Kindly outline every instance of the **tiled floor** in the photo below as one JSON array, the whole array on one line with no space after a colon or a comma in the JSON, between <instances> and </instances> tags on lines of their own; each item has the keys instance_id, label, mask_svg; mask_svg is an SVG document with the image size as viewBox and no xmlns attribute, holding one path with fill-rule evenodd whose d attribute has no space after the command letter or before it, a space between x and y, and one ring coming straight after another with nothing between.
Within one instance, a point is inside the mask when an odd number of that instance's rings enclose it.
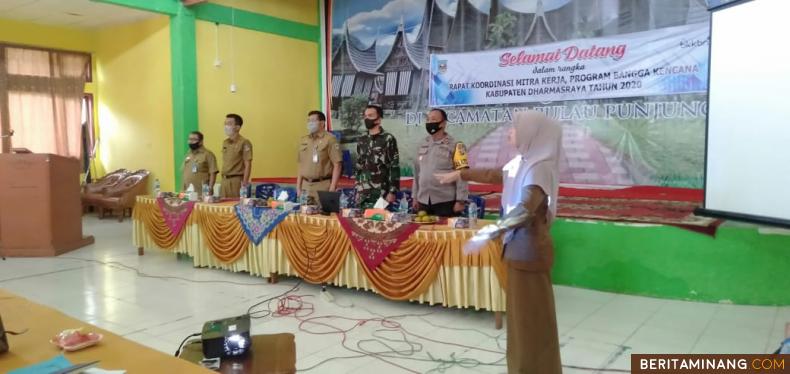
<instances>
[{"instance_id":1,"label":"tiled floor","mask_svg":"<svg viewBox=\"0 0 790 374\"><path fill-rule=\"evenodd\" d=\"M85 220L85 232L96 236L96 244L57 258L21 259L12 258L0 263L0 287L169 354L173 353L183 338L199 330L205 320L243 314L250 305L288 290L297 282L293 279L282 279L278 285L267 285L263 279L223 271L193 268L189 259L178 259L171 253L148 251L140 258L131 244L131 223L89 218ZM434 307L403 302L393 302L368 292L331 288L336 303L328 303L318 296L321 288L305 284L295 293L314 305L313 317L329 316L301 326L295 317L266 317L254 321L253 333L290 332L296 334L298 367L314 373L363 373L438 372L442 368L447 373L504 373L504 330L494 330L492 313ZM790 307L764 307L705 304L620 295L560 286L555 289L563 362L566 373L589 373L594 371L573 368L630 369L630 353L765 353L774 350L784 334L784 323L790 321ZM354 320L344 320L337 317L368 319L378 316L410 315L391 319L400 324L408 339L374 321L360 325ZM377 352L398 350L381 359L359 354L361 350ZM331 333L333 328L349 330L343 345L341 334ZM453 359L464 366L439 363ZM139 276L134 269L150 277Z\"/></svg>"}]
</instances>

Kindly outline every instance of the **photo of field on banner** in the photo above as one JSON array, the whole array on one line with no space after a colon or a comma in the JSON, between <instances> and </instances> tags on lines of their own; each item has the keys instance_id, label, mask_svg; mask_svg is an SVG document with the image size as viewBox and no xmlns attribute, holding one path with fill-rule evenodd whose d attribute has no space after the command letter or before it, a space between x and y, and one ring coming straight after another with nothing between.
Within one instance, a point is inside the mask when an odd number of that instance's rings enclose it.
<instances>
[{"instance_id":1,"label":"photo of field on banner","mask_svg":"<svg viewBox=\"0 0 790 374\"><path fill-rule=\"evenodd\" d=\"M377 0L363 3L332 1L330 79L332 127L341 133L342 146L353 154L356 150L356 139L365 131L359 115L367 104L382 105L384 112L383 128L398 139L402 176L411 177L418 146L425 137L426 110L439 106L448 112L448 133L467 146L470 168L500 168L516 154L505 142L507 128L517 110L536 109L563 123L564 130L561 182L569 184L632 186L636 185L702 188L704 178L705 120L707 113L709 14L704 1L690 0L681 2L577 0L521 1L418 0L399 11L398 0Z\"/></svg>"}]
</instances>

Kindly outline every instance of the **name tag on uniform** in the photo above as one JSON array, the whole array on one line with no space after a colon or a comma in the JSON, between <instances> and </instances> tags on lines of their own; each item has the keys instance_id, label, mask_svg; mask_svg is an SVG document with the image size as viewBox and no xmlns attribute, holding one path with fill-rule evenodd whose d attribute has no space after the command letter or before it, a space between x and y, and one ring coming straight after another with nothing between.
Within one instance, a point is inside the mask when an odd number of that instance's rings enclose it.
<instances>
[{"instance_id":1,"label":"name tag on uniform","mask_svg":"<svg viewBox=\"0 0 790 374\"><path fill-rule=\"evenodd\" d=\"M198 169L197 163L192 163L192 168L191 170L193 174L196 173L197 173Z\"/></svg>"},{"instance_id":2,"label":"name tag on uniform","mask_svg":"<svg viewBox=\"0 0 790 374\"><path fill-rule=\"evenodd\" d=\"M314 163L318 163L319 159L318 153L317 151L317 147L315 147L313 148L312 161Z\"/></svg>"}]
</instances>

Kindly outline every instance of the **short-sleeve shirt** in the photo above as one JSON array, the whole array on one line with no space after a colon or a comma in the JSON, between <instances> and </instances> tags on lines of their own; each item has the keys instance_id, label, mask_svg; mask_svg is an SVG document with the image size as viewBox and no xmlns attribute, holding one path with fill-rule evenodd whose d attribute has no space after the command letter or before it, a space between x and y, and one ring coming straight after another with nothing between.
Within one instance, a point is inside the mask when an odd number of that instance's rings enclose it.
<instances>
[{"instance_id":1,"label":"short-sleeve shirt","mask_svg":"<svg viewBox=\"0 0 790 374\"><path fill-rule=\"evenodd\" d=\"M342 161L342 155L339 144L335 136L325 131L321 131L313 135L309 135L302 137L300 142L297 159L299 166L299 172L301 177L311 179L317 179L331 177L333 170L335 164Z\"/></svg>"},{"instance_id":2,"label":"short-sleeve shirt","mask_svg":"<svg viewBox=\"0 0 790 374\"><path fill-rule=\"evenodd\" d=\"M201 191L203 184L209 183L210 175L218 172L217 164L215 154L204 147L201 147L196 150L187 152L182 165L182 172L183 190L186 190L191 183L196 191Z\"/></svg>"},{"instance_id":3,"label":"short-sleeve shirt","mask_svg":"<svg viewBox=\"0 0 790 374\"><path fill-rule=\"evenodd\" d=\"M239 135L235 140L227 139L223 140L223 147L222 149L223 157L222 176L242 176L244 173L244 161L251 161L253 156L252 144L249 140Z\"/></svg>"},{"instance_id":4,"label":"short-sleeve shirt","mask_svg":"<svg viewBox=\"0 0 790 374\"><path fill-rule=\"evenodd\" d=\"M450 172L454 170L453 156L459 143L452 136L448 135L436 142L431 136L426 137L418 150L417 158L414 163L415 183L413 187L413 195L421 204L435 204L453 201L466 201L468 197L468 183L462 180L451 184L440 184L434 174ZM466 150L461 142L462 150Z\"/></svg>"}]
</instances>

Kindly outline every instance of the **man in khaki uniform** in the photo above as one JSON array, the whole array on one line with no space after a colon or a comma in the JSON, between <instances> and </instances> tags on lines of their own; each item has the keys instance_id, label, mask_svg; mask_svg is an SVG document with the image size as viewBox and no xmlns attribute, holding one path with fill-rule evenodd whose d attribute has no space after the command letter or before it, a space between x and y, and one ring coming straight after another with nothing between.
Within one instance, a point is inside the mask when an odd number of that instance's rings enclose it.
<instances>
[{"instance_id":1,"label":"man in khaki uniform","mask_svg":"<svg viewBox=\"0 0 790 374\"><path fill-rule=\"evenodd\" d=\"M251 142L239 134L243 121L242 117L236 114L227 114L224 124L225 134L229 137L223 141L223 158L221 192L221 197L228 198L240 197L240 191L243 185L246 188L249 184L253 151Z\"/></svg>"},{"instance_id":2,"label":"man in khaki uniform","mask_svg":"<svg viewBox=\"0 0 790 374\"><path fill-rule=\"evenodd\" d=\"M326 120L325 114L319 111L311 111L308 115L308 122L307 127L309 134L301 138L298 154L297 190L300 195L304 190L308 195L308 203L315 204L318 200L317 191L336 191L341 171L342 154L336 138L325 130Z\"/></svg>"},{"instance_id":3,"label":"man in khaki uniform","mask_svg":"<svg viewBox=\"0 0 790 374\"><path fill-rule=\"evenodd\" d=\"M182 167L182 179L183 183L182 190L186 191L191 184L196 192L202 197L202 189L204 184L209 185L209 195L213 194L213 188L218 170L215 155L203 146L204 135L198 131L194 131L190 133L188 140L190 150L185 157Z\"/></svg>"},{"instance_id":4,"label":"man in khaki uniform","mask_svg":"<svg viewBox=\"0 0 790 374\"><path fill-rule=\"evenodd\" d=\"M420 146L414 165L413 204L414 210L423 210L432 215L451 217L459 215L465 209L465 203L468 198L468 183L460 180L450 184L442 184L433 176L438 173L446 173L454 170L453 156L458 142L446 132L447 120L446 113L440 109L433 109L427 115L426 131L428 135Z\"/></svg>"}]
</instances>

